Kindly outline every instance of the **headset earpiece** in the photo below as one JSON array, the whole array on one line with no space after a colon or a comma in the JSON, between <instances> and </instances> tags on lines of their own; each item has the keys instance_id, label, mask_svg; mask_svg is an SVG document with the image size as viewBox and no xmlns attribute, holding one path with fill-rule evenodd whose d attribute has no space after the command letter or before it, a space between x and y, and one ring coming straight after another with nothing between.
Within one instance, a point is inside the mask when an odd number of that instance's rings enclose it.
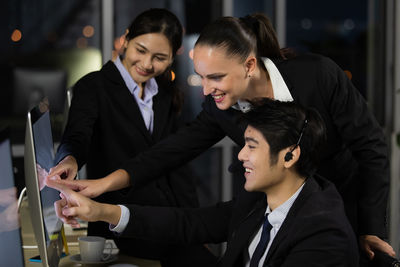
<instances>
[{"instance_id":1,"label":"headset earpiece","mask_svg":"<svg viewBox=\"0 0 400 267\"><path fill-rule=\"evenodd\" d=\"M291 150L285 154L284 160L287 162L293 159L293 154L292 152L298 147L300 143L305 129L307 125L308 121L306 118L304 121L303 127L302 128L297 142Z\"/></svg>"},{"instance_id":2,"label":"headset earpiece","mask_svg":"<svg viewBox=\"0 0 400 267\"><path fill-rule=\"evenodd\" d=\"M293 157L293 153L291 152L287 152L285 155L284 159L286 162L290 161Z\"/></svg>"}]
</instances>

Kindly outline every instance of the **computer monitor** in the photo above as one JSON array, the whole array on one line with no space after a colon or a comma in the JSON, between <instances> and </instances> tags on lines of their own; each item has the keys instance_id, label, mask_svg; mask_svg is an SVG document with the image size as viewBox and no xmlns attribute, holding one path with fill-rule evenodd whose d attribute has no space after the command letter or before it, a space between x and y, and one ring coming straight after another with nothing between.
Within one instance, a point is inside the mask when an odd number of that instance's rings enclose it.
<instances>
[{"instance_id":1,"label":"computer monitor","mask_svg":"<svg viewBox=\"0 0 400 267\"><path fill-rule=\"evenodd\" d=\"M54 151L49 111L48 104L41 102L39 105L28 112L27 117L25 140L25 151L24 158L25 180L29 206L33 228L38 246L41 261L45 267L50 267L57 266L62 255L63 246L62 233L63 224L56 215L54 207L54 202L59 199L59 192L44 185L43 178L43 172L49 172L50 168L54 166Z\"/></svg>"},{"instance_id":2,"label":"computer monitor","mask_svg":"<svg viewBox=\"0 0 400 267\"><path fill-rule=\"evenodd\" d=\"M12 163L11 148L7 129L2 129L0 132L0 205L0 266L13 266L20 267L24 266L24 260L22 248L22 242L18 217L18 210Z\"/></svg>"}]
</instances>

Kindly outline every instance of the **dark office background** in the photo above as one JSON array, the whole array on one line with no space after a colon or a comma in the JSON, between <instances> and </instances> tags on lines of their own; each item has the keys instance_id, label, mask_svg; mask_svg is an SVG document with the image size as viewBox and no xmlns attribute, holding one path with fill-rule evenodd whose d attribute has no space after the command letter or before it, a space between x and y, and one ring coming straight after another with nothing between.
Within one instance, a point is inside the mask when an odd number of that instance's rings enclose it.
<instances>
[{"instance_id":1,"label":"dark office background","mask_svg":"<svg viewBox=\"0 0 400 267\"><path fill-rule=\"evenodd\" d=\"M51 103L54 140L59 141L61 135L64 116L65 91L85 74L101 67L101 0L88 0L84 1L74 0L65 1L59 0L10 0L0 2L1 18L0 76L2 87L0 91L0 116L1 124L11 126L13 144L23 144L26 111L37 103L50 90L54 90ZM286 46L295 48L298 52L313 52L323 54L332 58L347 72L358 89L368 100L367 87L367 53L368 1L362 0L350 1L340 0L334 1L286 0ZM202 28L209 22L223 14L223 0L187 0L183 1L151 0L114 0L114 39L117 47L119 36L123 35L126 28L134 17L145 9L153 7L163 7L172 10L180 19L185 29L185 36L183 53L177 57L175 68L178 83L186 96L186 103L183 117L185 121L191 120L199 110L203 98L200 86L187 83L189 75L194 75L192 63L187 55ZM204 204L218 200L221 185L210 177L220 174L220 149L217 147L203 155L200 161L209 168L199 168L198 175L207 179L199 179L206 192L213 195L204 197ZM234 0L233 5L233 16L242 16L255 12L265 13L275 22L274 8L276 1L244 1ZM375 110L381 123L385 123L379 108ZM43 73L43 78L34 80L37 72ZM55 72L64 72L65 76L59 75L55 79ZM32 75L23 74L28 72Z\"/></svg>"},{"instance_id":2,"label":"dark office background","mask_svg":"<svg viewBox=\"0 0 400 267\"><path fill-rule=\"evenodd\" d=\"M11 140L14 147L23 146L25 126L25 113L52 89L51 104L54 141L59 142L65 115L65 101L66 89L70 87L81 77L91 71L98 70L102 64L101 29L101 0L7 0L0 2L0 83L0 127L10 126L12 134ZM387 124L384 113L385 106L383 89L385 69L379 66L383 65L385 20L384 1L372 0L343 0L329 1L307 0L286 0L285 39L284 46L293 48L299 52L311 52L323 54L333 59L349 76L359 91L364 95L382 126ZM177 77L177 81L186 96L186 102L183 119L187 121L192 119L200 109L203 98L200 86L188 82L194 73L192 63L188 54L202 28L209 22L224 14L224 0L114 0L113 30L115 49L118 45L118 39L135 16L144 10L153 7L162 7L170 9L178 16L185 28L185 36L182 54L178 55L174 67ZM225 170L221 170L223 146L216 146L193 162L202 205L211 204L221 199L222 184L218 178ZM277 16L274 11L278 0L232 0L232 16L242 16L255 12L261 12L269 16L276 26ZM18 186L23 187L23 153L13 157ZM234 179L233 188L241 186L240 179ZM237 157L234 151L232 158Z\"/></svg>"}]
</instances>

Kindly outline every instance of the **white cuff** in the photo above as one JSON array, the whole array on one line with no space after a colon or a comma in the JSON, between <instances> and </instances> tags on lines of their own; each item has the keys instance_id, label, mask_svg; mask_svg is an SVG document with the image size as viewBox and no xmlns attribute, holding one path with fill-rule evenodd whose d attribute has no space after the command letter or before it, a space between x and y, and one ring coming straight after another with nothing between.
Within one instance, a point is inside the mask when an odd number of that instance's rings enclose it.
<instances>
[{"instance_id":1,"label":"white cuff","mask_svg":"<svg viewBox=\"0 0 400 267\"><path fill-rule=\"evenodd\" d=\"M121 216L119 221L117 225L116 226L111 224L109 225L109 229L114 232L121 233L124 231L128 223L129 223L130 213L129 209L126 206L122 205L118 205L121 209Z\"/></svg>"}]
</instances>

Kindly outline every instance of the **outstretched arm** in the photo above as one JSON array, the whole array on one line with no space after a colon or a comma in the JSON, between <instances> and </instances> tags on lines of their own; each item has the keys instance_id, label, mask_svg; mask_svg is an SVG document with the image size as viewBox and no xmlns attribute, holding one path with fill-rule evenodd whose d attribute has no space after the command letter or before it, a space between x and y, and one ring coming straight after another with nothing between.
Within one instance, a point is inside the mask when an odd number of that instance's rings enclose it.
<instances>
[{"instance_id":1,"label":"outstretched arm","mask_svg":"<svg viewBox=\"0 0 400 267\"><path fill-rule=\"evenodd\" d=\"M124 169L129 175L131 181L130 185L136 188L149 183L168 172L188 162L215 144L227 135L226 131L221 126L221 120L227 120L231 118L224 113L222 114L214 114L217 112L227 112L217 110L213 99L206 99L203 105L203 109L194 121L181 128L174 134L172 134L163 140L137 156L127 161L121 165L121 169ZM242 141L243 133L240 131L240 141ZM234 128L232 132L239 129Z\"/></svg>"},{"instance_id":2,"label":"outstretched arm","mask_svg":"<svg viewBox=\"0 0 400 267\"><path fill-rule=\"evenodd\" d=\"M144 239L155 240L166 243L187 244L200 244L212 242L218 243L226 241L228 233L228 226L232 210L233 202L226 202L207 208L187 209L168 207L148 207L136 205L128 205L130 217L127 225L122 232L123 237L132 237ZM60 191L62 199L54 203L57 215L62 221L76 227L80 227L76 218L86 221L103 221L113 225L119 225L122 214L121 206L99 203L92 200L74 191L65 184L58 182L61 180L54 180L46 179L46 185Z\"/></svg>"},{"instance_id":3,"label":"outstretched arm","mask_svg":"<svg viewBox=\"0 0 400 267\"><path fill-rule=\"evenodd\" d=\"M47 181L51 184L51 180L57 180L57 184L61 184L87 197L92 198L96 197L106 192L113 191L128 187L130 181L128 173L124 170L120 169L115 171L109 175L103 178L97 179L73 180L61 179L56 175L54 176L50 173L47 177ZM59 188L54 188L56 189L61 191ZM52 187L58 185L53 185Z\"/></svg>"}]
</instances>

